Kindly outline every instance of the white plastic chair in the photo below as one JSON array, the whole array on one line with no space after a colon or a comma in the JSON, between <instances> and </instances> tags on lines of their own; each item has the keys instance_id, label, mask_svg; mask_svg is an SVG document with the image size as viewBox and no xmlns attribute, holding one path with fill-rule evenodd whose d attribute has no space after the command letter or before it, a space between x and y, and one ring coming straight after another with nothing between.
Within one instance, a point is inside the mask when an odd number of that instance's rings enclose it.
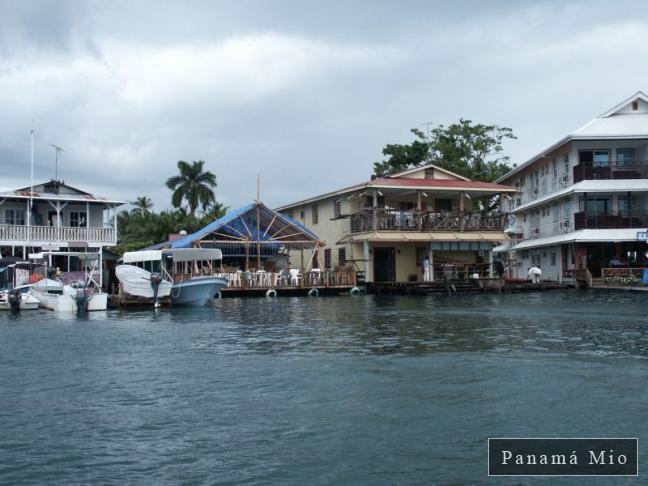
<instances>
[{"instance_id":1,"label":"white plastic chair","mask_svg":"<svg viewBox=\"0 0 648 486\"><path fill-rule=\"evenodd\" d=\"M290 275L290 279L291 285L299 285L300 279L301 281L301 276L299 270L297 269L290 269L289 271Z\"/></svg>"}]
</instances>

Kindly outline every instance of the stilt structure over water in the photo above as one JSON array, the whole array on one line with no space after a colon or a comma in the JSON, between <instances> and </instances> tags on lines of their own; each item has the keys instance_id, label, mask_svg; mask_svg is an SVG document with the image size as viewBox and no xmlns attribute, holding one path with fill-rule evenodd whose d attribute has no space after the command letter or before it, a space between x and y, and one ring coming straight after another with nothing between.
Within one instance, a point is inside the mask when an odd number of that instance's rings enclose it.
<instances>
[{"instance_id":1,"label":"stilt structure over water","mask_svg":"<svg viewBox=\"0 0 648 486\"><path fill-rule=\"evenodd\" d=\"M324 269L319 249L326 244L309 228L292 218L272 210L260 202L254 202L231 212L207 225L194 233L156 245L148 249L179 248L219 248L223 254L223 267L220 274L229 280L229 286L222 290L221 295L291 295L347 292L357 285L356 271L351 268ZM290 256L296 254L304 264L301 270L289 267Z\"/></svg>"}]
</instances>

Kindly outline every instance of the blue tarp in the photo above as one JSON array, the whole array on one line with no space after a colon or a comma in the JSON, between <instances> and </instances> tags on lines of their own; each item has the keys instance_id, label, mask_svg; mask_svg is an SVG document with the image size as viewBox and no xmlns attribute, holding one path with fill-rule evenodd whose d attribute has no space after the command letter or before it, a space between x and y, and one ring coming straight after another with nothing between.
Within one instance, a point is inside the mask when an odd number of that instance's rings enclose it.
<instances>
[{"instance_id":1,"label":"blue tarp","mask_svg":"<svg viewBox=\"0 0 648 486\"><path fill-rule=\"evenodd\" d=\"M270 222L275 216L278 220L295 226L299 230L304 233L305 239L310 239L314 242L318 240L318 236L301 223L287 216L270 209L261 204L259 208L259 214L269 220L264 224L257 224L257 216L256 203L252 203L230 212L226 215L210 223L194 233L170 242L170 248L187 248L192 246L194 242L201 240L210 234L217 231L224 234L228 234L234 237L243 238L249 241L273 241L271 232L266 233L266 229ZM274 242L279 246L283 243ZM258 232L256 226L260 227ZM159 246L164 244L154 245Z\"/></svg>"}]
</instances>

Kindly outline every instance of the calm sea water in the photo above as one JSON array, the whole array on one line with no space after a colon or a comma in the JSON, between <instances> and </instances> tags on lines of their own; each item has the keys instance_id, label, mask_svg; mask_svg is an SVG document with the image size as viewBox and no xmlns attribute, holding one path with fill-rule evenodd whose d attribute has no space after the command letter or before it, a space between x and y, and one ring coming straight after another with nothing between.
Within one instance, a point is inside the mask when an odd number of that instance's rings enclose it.
<instances>
[{"instance_id":1,"label":"calm sea water","mask_svg":"<svg viewBox=\"0 0 648 486\"><path fill-rule=\"evenodd\" d=\"M0 315L0 483L8 484L532 484L539 480L497 480L486 478L488 436L631 437L648 438L648 295L621 293L549 292L508 296L422 297L369 296L328 298L224 299L213 308L152 311L111 311L82 318L61 318L49 312ZM593 484L637 484L633 478L587 480ZM646 448L640 447L640 475L646 464Z\"/></svg>"}]
</instances>

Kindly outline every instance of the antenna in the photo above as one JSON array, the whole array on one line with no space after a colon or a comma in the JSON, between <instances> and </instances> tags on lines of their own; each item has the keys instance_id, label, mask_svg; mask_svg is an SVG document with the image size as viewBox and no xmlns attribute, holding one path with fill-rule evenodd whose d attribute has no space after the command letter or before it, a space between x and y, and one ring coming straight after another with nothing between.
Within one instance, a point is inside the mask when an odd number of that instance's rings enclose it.
<instances>
[{"instance_id":1,"label":"antenna","mask_svg":"<svg viewBox=\"0 0 648 486\"><path fill-rule=\"evenodd\" d=\"M64 151L62 147L50 143L49 145L54 148L56 153L55 172L55 180L58 181L58 168L59 154Z\"/></svg>"},{"instance_id":2,"label":"antenna","mask_svg":"<svg viewBox=\"0 0 648 486\"><path fill-rule=\"evenodd\" d=\"M258 173L257 178L257 187L256 202L259 203L260 201L260 176Z\"/></svg>"}]
</instances>

